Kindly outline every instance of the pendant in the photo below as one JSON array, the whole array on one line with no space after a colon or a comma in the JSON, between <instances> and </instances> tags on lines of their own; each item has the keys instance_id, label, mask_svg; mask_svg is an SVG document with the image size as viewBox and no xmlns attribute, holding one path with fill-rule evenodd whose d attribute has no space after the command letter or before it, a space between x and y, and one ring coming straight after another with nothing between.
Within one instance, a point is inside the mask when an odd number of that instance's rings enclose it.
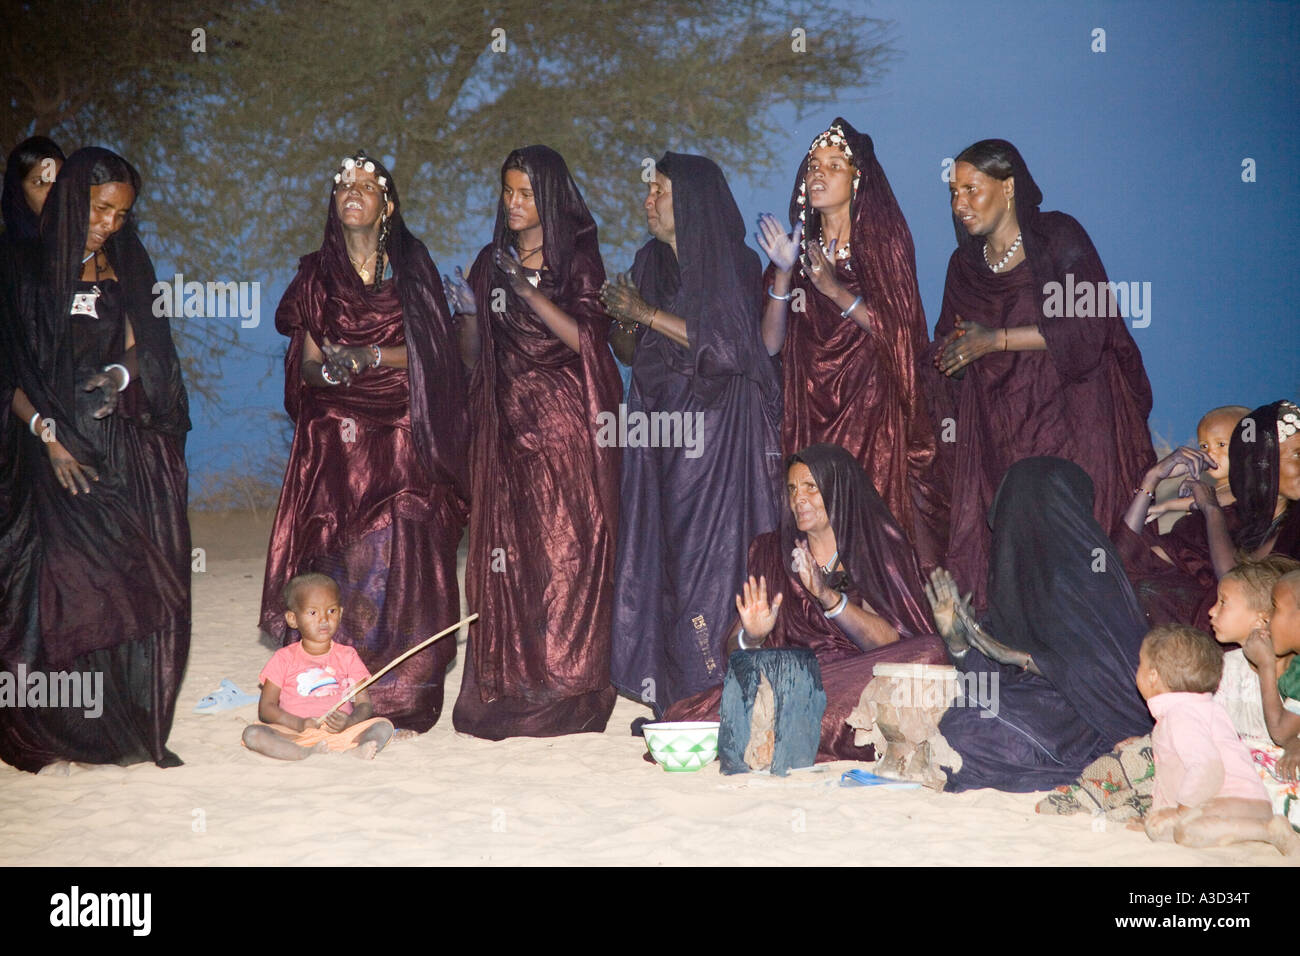
<instances>
[{"instance_id":1,"label":"pendant","mask_svg":"<svg viewBox=\"0 0 1300 956\"><path fill-rule=\"evenodd\" d=\"M359 275L363 282L363 284L368 284L370 280L371 276L368 270L364 269L359 270Z\"/></svg>"},{"instance_id":2,"label":"pendant","mask_svg":"<svg viewBox=\"0 0 1300 956\"><path fill-rule=\"evenodd\" d=\"M71 315L84 315L94 318L98 318L96 306L96 300L101 294L99 287L94 285L91 292L74 294L71 310Z\"/></svg>"}]
</instances>

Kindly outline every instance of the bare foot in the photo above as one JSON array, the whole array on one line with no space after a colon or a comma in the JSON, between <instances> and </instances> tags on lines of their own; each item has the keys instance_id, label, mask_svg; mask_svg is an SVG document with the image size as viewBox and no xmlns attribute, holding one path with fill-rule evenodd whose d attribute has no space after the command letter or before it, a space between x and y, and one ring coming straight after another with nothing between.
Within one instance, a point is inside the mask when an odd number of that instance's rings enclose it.
<instances>
[{"instance_id":1,"label":"bare foot","mask_svg":"<svg viewBox=\"0 0 1300 956\"><path fill-rule=\"evenodd\" d=\"M419 737L420 733L416 731L408 729L399 729L394 731L390 739L390 743L395 743L413 739Z\"/></svg>"},{"instance_id":2,"label":"bare foot","mask_svg":"<svg viewBox=\"0 0 1300 956\"><path fill-rule=\"evenodd\" d=\"M373 740L367 740L348 752L356 757L363 760L373 760L379 751L379 746L377 741Z\"/></svg>"}]
</instances>

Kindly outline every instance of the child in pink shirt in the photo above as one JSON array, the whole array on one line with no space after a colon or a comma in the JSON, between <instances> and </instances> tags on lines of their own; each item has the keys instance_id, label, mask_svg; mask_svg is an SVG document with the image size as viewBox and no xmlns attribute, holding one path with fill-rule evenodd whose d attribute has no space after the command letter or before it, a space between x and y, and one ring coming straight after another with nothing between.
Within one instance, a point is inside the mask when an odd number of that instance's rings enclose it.
<instances>
[{"instance_id":1,"label":"child in pink shirt","mask_svg":"<svg viewBox=\"0 0 1300 956\"><path fill-rule=\"evenodd\" d=\"M1136 683L1157 722L1151 734L1156 773L1152 808L1144 826L1151 840L1172 840L1183 845L1201 847L1252 841L1269 842L1286 855L1300 851L1300 845L1285 818L1274 815L1269 797L1257 775L1247 748L1239 739L1225 710L1212 699L1222 673L1222 653L1208 634L1184 625L1162 625L1149 632L1141 647Z\"/></svg>"},{"instance_id":2,"label":"child in pink shirt","mask_svg":"<svg viewBox=\"0 0 1300 956\"><path fill-rule=\"evenodd\" d=\"M286 624L300 633L301 640L277 651L260 674L259 723L245 728L243 742L251 750L280 759L299 760L318 752L350 750L364 759L372 759L391 739L395 730L388 719L372 717L368 692L363 690L324 720L320 720L352 687L371 677L354 648L331 641L343 614L336 582L324 574L304 574L293 578L285 588Z\"/></svg>"}]
</instances>

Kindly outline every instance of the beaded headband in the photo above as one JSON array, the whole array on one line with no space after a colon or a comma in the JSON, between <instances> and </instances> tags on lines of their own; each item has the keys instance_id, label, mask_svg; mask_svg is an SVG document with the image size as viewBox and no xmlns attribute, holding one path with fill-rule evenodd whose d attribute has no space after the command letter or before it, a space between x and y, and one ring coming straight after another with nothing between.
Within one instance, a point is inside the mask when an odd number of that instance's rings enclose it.
<instances>
[{"instance_id":1,"label":"beaded headband","mask_svg":"<svg viewBox=\"0 0 1300 956\"><path fill-rule=\"evenodd\" d=\"M825 147L837 147L852 164L857 171L852 184L851 201L855 199L861 176L861 171L857 169L852 150L842 127L836 124L817 136L808 149L807 156L811 157L817 149ZM807 246L806 214L807 202L807 179L806 174L801 182L797 202L800 208L798 219L805 227L801 238L802 255L806 260ZM836 251L836 259L847 259L849 255L848 244Z\"/></svg>"},{"instance_id":2,"label":"beaded headband","mask_svg":"<svg viewBox=\"0 0 1300 956\"><path fill-rule=\"evenodd\" d=\"M1280 405L1277 412L1277 428L1279 441L1285 441L1300 430L1300 407L1289 401L1284 400Z\"/></svg>"},{"instance_id":3,"label":"beaded headband","mask_svg":"<svg viewBox=\"0 0 1300 956\"><path fill-rule=\"evenodd\" d=\"M333 178L334 184L342 184L345 180L350 183L355 177L356 171L361 170L374 174L376 169L374 162L366 156L365 151L359 151L355 156L344 159ZM377 183L383 191L387 194L387 178L379 174L376 178Z\"/></svg>"}]
</instances>

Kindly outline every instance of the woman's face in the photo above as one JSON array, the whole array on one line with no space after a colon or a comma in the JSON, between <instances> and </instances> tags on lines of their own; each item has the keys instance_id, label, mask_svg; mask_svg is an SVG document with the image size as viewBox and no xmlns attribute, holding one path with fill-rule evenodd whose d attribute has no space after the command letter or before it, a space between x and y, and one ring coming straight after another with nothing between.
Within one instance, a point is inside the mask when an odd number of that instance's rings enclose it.
<instances>
[{"instance_id":1,"label":"woman's face","mask_svg":"<svg viewBox=\"0 0 1300 956\"><path fill-rule=\"evenodd\" d=\"M36 216L40 215L47 197L62 164L59 159L48 157L37 162L22 180L22 189L27 205Z\"/></svg>"},{"instance_id":2,"label":"woman's face","mask_svg":"<svg viewBox=\"0 0 1300 956\"><path fill-rule=\"evenodd\" d=\"M392 204L384 202L384 191L380 186L374 172L367 172L363 168L355 167L345 171L345 178L335 189L335 199L338 215L345 228L362 231L376 229L384 206L391 215Z\"/></svg>"},{"instance_id":3,"label":"woman's face","mask_svg":"<svg viewBox=\"0 0 1300 956\"><path fill-rule=\"evenodd\" d=\"M656 169L655 176L648 185L648 192L644 204L649 231L656 239L671 244L675 242L675 223L673 211L671 180Z\"/></svg>"},{"instance_id":4,"label":"woman's face","mask_svg":"<svg viewBox=\"0 0 1300 956\"><path fill-rule=\"evenodd\" d=\"M808 466L801 462L797 462L788 470L787 483L787 492L789 505L799 531L804 533L824 531L829 528L829 519L821 493Z\"/></svg>"},{"instance_id":5,"label":"woman's face","mask_svg":"<svg viewBox=\"0 0 1300 956\"><path fill-rule=\"evenodd\" d=\"M1010 206L1014 191L1014 177L998 180L981 172L969 163L959 162L954 167L953 178L950 184L950 202L953 213L972 236L986 236L994 233L1008 215L1012 215Z\"/></svg>"},{"instance_id":6,"label":"woman's face","mask_svg":"<svg viewBox=\"0 0 1300 956\"><path fill-rule=\"evenodd\" d=\"M808 162L806 180L808 201L814 209L823 212L845 207L852 201L852 182L858 172L839 147L823 146L813 151Z\"/></svg>"},{"instance_id":7,"label":"woman's face","mask_svg":"<svg viewBox=\"0 0 1300 956\"><path fill-rule=\"evenodd\" d=\"M521 170L511 169L504 174L502 190L502 202L506 212L508 229L518 233L540 226L540 219L536 206L534 193L528 175Z\"/></svg>"},{"instance_id":8,"label":"woman's face","mask_svg":"<svg viewBox=\"0 0 1300 956\"><path fill-rule=\"evenodd\" d=\"M90 187L90 210L85 249L86 254L98 252L109 238L122 228L135 199L135 192L131 185L117 181Z\"/></svg>"},{"instance_id":9,"label":"woman's face","mask_svg":"<svg viewBox=\"0 0 1300 956\"><path fill-rule=\"evenodd\" d=\"M1300 432L1296 432L1279 444L1279 495L1291 502L1300 501Z\"/></svg>"}]
</instances>

